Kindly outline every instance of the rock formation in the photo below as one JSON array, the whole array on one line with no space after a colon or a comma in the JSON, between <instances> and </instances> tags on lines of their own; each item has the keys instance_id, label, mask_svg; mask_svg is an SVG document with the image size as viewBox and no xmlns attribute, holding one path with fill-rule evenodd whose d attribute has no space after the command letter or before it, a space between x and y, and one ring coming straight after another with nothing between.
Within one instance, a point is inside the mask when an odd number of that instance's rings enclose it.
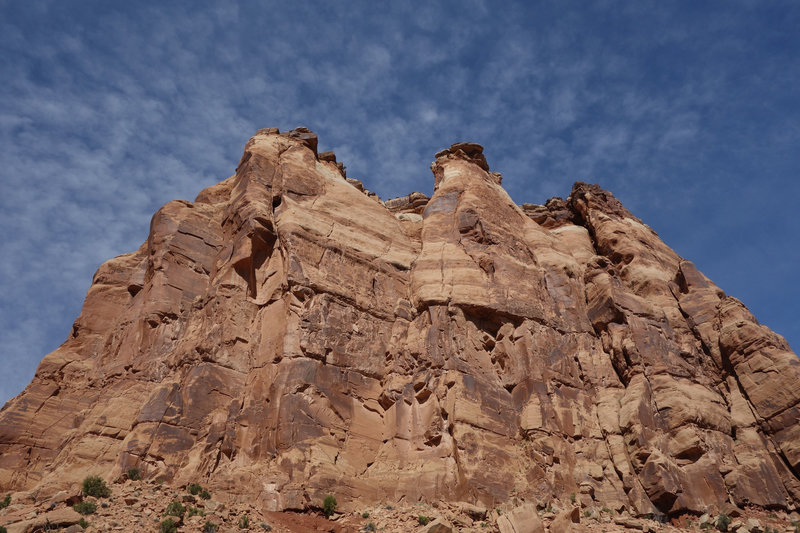
<instances>
[{"instance_id":1,"label":"rock formation","mask_svg":"<svg viewBox=\"0 0 800 533\"><path fill-rule=\"evenodd\" d=\"M561 499L644 514L701 513L730 503L791 510L800 500L800 363L781 337L758 323L739 300L727 296L689 262L679 257L607 191L578 181L567 199L552 198L544 205L515 205L489 167L479 145L462 142L436 155L434 196L418 194L383 202L346 175L331 152L318 157L316 135L302 128L286 133L262 129L247 144L235 175L201 192L194 202L170 201L154 215L147 241L138 251L112 259L99 267L69 340L43 359L31 384L0 411L0 491L25 490L47 495L94 473L113 481L134 466L147 478L177 484L198 481L217 491L243 495L271 510L305 509L334 493L343 509L373 502L442 500L493 507L515 496L531 503Z\"/></svg>"}]
</instances>

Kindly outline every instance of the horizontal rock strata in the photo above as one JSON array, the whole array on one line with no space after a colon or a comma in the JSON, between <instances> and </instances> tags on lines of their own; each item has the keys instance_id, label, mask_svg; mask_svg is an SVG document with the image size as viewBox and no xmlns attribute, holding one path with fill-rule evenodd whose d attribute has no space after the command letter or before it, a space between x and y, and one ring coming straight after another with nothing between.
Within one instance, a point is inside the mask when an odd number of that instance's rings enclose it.
<instances>
[{"instance_id":1,"label":"horizontal rock strata","mask_svg":"<svg viewBox=\"0 0 800 533\"><path fill-rule=\"evenodd\" d=\"M69 340L43 360L32 383L0 411L0 491L29 490L51 493L92 473L114 480L134 466L148 478L179 484L198 481L216 490L245 494L271 510L304 509L334 492L343 508L380 501L451 500L493 507L514 497L537 503L559 498L644 515L702 512L728 503L790 509L800 501L800 364L783 339L760 324L737 299L728 297L689 262L681 258L605 190L578 181L567 199L552 198L544 205L516 205L502 188L500 175L491 171L479 145L462 142L436 155L433 197L417 193L384 202L348 177L332 153L317 155L317 136L303 128L286 133L261 129L247 144L235 175L201 192L194 202L172 201L155 213L147 240L138 251L112 259L99 267Z\"/></svg>"}]
</instances>

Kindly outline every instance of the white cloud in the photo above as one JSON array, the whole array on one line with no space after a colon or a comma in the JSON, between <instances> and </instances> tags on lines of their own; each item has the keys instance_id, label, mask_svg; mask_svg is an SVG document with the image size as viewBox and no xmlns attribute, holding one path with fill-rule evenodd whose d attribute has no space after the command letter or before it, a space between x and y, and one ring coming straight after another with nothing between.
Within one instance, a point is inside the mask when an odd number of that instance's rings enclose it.
<instances>
[{"instance_id":1,"label":"white cloud","mask_svg":"<svg viewBox=\"0 0 800 533\"><path fill-rule=\"evenodd\" d=\"M770 23L769 39L785 38L793 47L771 48L756 11L701 14L690 21L673 7L654 2L614 2L589 8L584 3L486 4L360 5L352 10L311 3L293 6L212 4L187 8L174 4L135 7L111 4L94 10L54 2L0 5L0 76L0 176L2 180L0 262L0 337L15 373L8 381L0 380L0 402L17 391L43 354L65 338L93 272L101 261L136 248L145 239L150 216L162 204L174 198L192 199L203 187L231 175L246 140L258 127L307 125L318 132L322 149L333 148L352 175L385 198L433 188L428 165L436 151L463 139L484 143L491 167L504 173L504 184L517 201L541 202L553 195L567 196L573 179L596 180L622 198L635 213L679 242L673 244L701 265L723 272L725 257L739 259L744 251L706 253L715 231L703 225L706 218L719 225L736 203L773 196L780 207L771 214L781 223L746 239L773 243L765 254L775 257L775 286L794 282L774 252L800 231L787 200L799 192L793 181L799 166L794 152L800 112L792 99L800 74L790 51L800 49L797 36L782 37L780 23ZM745 184L749 161L759 161L760 186L728 187L729 202L715 207L706 197L720 193L722 183ZM749 231L758 232L759 218L752 214Z\"/></svg>"}]
</instances>

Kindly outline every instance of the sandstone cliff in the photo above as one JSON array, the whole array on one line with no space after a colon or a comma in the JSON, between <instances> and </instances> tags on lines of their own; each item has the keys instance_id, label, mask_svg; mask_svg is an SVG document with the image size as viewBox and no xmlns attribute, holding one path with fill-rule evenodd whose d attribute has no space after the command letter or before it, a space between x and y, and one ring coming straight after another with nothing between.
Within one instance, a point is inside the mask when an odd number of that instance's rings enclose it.
<instances>
[{"instance_id":1,"label":"sandstone cliff","mask_svg":"<svg viewBox=\"0 0 800 533\"><path fill-rule=\"evenodd\" d=\"M679 257L608 192L579 181L567 199L552 199L545 205L514 205L476 145L462 142L436 155L434 196L418 194L383 202L346 177L332 154L317 155L315 135L304 128L281 134L273 129L260 131L247 144L235 175L201 192L194 202L171 201L154 215L147 241L138 251L112 259L99 267L69 340L43 360L32 383L0 412L0 490L35 490L47 495L92 473L113 479L135 466L147 477L177 484L198 481L218 491L243 494L272 510L308 508L334 492L344 509L359 503L429 500L466 501L492 507L513 497L543 502L573 494L584 503L645 514L701 512L730 503L792 509L800 500L800 363L782 338L759 324L738 299L728 297L689 262Z\"/></svg>"}]
</instances>

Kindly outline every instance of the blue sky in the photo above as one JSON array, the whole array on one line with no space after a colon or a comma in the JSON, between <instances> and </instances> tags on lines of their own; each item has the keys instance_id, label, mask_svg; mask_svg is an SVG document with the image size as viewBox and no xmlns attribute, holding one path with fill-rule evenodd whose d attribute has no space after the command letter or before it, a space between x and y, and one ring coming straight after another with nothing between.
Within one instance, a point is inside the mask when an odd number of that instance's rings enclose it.
<instances>
[{"instance_id":1,"label":"blue sky","mask_svg":"<svg viewBox=\"0 0 800 533\"><path fill-rule=\"evenodd\" d=\"M65 340L96 268L109 257L135 250L146 238L151 214L168 200L193 198L203 188L232 174L247 139L259 128L308 126L320 135L320 150L334 150L349 172L385 199L417 190L431 194L433 179L428 167L435 152L459 140L483 143L491 168L504 174L504 185L516 202L542 203L551 196L567 196L575 179L598 183L615 194L682 256L692 260L727 293L742 299L758 318L800 348L800 220L797 203L800 192L800 3L792 1L716 1L390 2L141 2L0 0L0 258L0 404L25 387L42 357Z\"/></svg>"}]
</instances>

